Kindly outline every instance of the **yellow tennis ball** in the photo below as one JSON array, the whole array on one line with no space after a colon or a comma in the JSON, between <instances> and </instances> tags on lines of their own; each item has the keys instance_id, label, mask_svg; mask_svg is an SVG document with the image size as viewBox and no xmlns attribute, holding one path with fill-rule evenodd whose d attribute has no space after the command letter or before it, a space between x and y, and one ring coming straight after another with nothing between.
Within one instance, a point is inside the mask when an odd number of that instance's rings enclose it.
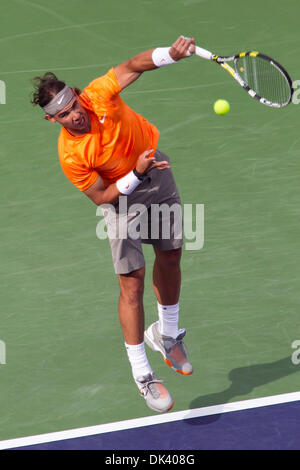
<instances>
[{"instance_id":1,"label":"yellow tennis ball","mask_svg":"<svg viewBox=\"0 0 300 470\"><path fill-rule=\"evenodd\" d=\"M215 113L219 115L223 115L228 113L230 109L230 105L229 105L228 101L222 99L218 99L214 104L214 109Z\"/></svg>"}]
</instances>

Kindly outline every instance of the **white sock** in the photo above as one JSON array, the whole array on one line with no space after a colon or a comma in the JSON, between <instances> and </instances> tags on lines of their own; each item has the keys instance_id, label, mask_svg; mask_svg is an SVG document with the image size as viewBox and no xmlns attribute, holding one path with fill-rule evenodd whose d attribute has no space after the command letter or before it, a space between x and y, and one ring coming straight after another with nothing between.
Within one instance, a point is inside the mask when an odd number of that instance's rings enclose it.
<instances>
[{"instance_id":1,"label":"white sock","mask_svg":"<svg viewBox=\"0 0 300 470\"><path fill-rule=\"evenodd\" d=\"M147 375L153 371L149 363L147 358L144 343L143 341L141 344L135 345L130 345L125 342L125 345L130 364L131 364L132 372L133 376L135 379L141 376Z\"/></svg>"},{"instance_id":2,"label":"white sock","mask_svg":"<svg viewBox=\"0 0 300 470\"><path fill-rule=\"evenodd\" d=\"M179 311L179 304L165 306L158 303L159 330L161 335L168 336L175 338L177 337L179 333L178 329Z\"/></svg>"}]
</instances>

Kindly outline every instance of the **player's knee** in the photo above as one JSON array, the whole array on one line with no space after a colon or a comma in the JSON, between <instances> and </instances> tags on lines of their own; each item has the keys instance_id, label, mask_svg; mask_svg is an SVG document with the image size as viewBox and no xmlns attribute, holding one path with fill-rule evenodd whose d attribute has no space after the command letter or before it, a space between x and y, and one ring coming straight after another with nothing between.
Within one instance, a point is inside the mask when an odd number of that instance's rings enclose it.
<instances>
[{"instance_id":1,"label":"player's knee","mask_svg":"<svg viewBox=\"0 0 300 470\"><path fill-rule=\"evenodd\" d=\"M128 303L133 304L140 302L143 297L144 289L144 284L145 270L141 269L125 275L119 275L120 287L120 293L121 297L127 301Z\"/></svg>"}]
</instances>

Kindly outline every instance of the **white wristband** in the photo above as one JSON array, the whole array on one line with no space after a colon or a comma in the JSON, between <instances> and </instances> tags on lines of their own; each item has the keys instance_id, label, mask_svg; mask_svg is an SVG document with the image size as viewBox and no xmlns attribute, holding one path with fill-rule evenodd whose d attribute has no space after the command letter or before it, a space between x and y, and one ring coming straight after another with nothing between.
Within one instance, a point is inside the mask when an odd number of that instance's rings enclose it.
<instances>
[{"instance_id":1,"label":"white wristband","mask_svg":"<svg viewBox=\"0 0 300 470\"><path fill-rule=\"evenodd\" d=\"M118 188L119 192L125 195L129 195L130 194L135 190L138 185L142 183L142 182L132 171L120 179L116 182L117 190Z\"/></svg>"},{"instance_id":2,"label":"white wristband","mask_svg":"<svg viewBox=\"0 0 300 470\"><path fill-rule=\"evenodd\" d=\"M155 48L152 54L152 60L154 64L158 67L160 67L177 63L177 61L173 60L169 53L170 47L165 47L161 48Z\"/></svg>"}]
</instances>

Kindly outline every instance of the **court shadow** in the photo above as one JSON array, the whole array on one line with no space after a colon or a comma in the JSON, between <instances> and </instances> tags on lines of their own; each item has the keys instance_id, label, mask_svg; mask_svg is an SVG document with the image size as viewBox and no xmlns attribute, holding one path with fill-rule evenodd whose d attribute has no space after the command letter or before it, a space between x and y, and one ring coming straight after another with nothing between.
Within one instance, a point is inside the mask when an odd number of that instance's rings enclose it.
<instances>
[{"instance_id":1,"label":"court shadow","mask_svg":"<svg viewBox=\"0 0 300 470\"><path fill-rule=\"evenodd\" d=\"M280 378L288 376L295 373L300 372L300 366L294 365L291 360L291 355L275 362L261 364L257 364L245 367L237 368L230 371L228 376L232 384L226 389L222 391L207 395L201 395L194 399L190 404L191 409L228 403L230 401L235 397L240 397L244 395L247 395L257 387L274 381ZM207 424L215 421L219 419L220 415L212 415L197 419L187 419L186 422L191 425Z\"/></svg>"}]
</instances>

